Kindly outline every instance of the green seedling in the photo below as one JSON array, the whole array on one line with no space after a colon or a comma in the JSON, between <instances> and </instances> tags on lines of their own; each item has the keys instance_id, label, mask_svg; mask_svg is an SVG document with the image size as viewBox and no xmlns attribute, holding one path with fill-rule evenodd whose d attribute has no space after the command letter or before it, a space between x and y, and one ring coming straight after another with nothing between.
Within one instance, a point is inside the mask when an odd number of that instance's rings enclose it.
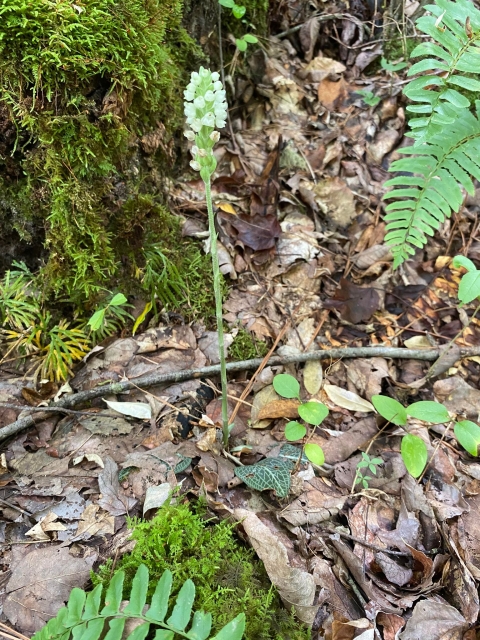
<instances>
[{"instance_id":1,"label":"green seedling","mask_svg":"<svg viewBox=\"0 0 480 640\"><path fill-rule=\"evenodd\" d=\"M373 477L366 474L368 470L376 476L377 470L377 466L383 463L382 458L370 458L367 452L362 452L362 457L361 461L357 464L355 477L353 486L358 485L356 484L361 483L364 488L368 489L369 485L369 481ZM362 469L366 470L362 474Z\"/></svg>"},{"instance_id":2,"label":"green seedling","mask_svg":"<svg viewBox=\"0 0 480 640\"><path fill-rule=\"evenodd\" d=\"M246 12L246 7L242 5L238 5L232 0L218 0L220 5L226 8L231 9L232 15L237 19L242 19ZM253 44L258 43L258 39L254 35L250 34L246 34L240 38L236 38L235 42L238 49L243 52L247 50L249 44Z\"/></svg>"},{"instance_id":3,"label":"green seedling","mask_svg":"<svg viewBox=\"0 0 480 640\"><path fill-rule=\"evenodd\" d=\"M377 105L380 101L380 97L373 94L373 92L366 90L359 90L355 92L361 96L364 102L369 106L373 107Z\"/></svg>"},{"instance_id":4,"label":"green seedling","mask_svg":"<svg viewBox=\"0 0 480 640\"><path fill-rule=\"evenodd\" d=\"M406 62L402 62L394 63L388 61L383 57L382 57L380 62L382 69L383 69L388 72L386 73L392 74L402 70L407 67L407 63Z\"/></svg>"},{"instance_id":5,"label":"green seedling","mask_svg":"<svg viewBox=\"0 0 480 640\"><path fill-rule=\"evenodd\" d=\"M327 407L322 403L315 401L309 401L300 404L298 408L299 417L307 424L315 427L321 424L329 412ZM300 392L300 386L297 380L292 376L288 374L279 374L273 378L273 386L278 395L284 398L290 399L297 398L301 403ZM294 441L303 440L308 434L307 426L297 421L289 421L285 427L285 438L289 441ZM324 453L320 446L314 443L306 442L304 445L304 452L306 456L310 461L318 466L324 465L325 460Z\"/></svg>"}]
</instances>

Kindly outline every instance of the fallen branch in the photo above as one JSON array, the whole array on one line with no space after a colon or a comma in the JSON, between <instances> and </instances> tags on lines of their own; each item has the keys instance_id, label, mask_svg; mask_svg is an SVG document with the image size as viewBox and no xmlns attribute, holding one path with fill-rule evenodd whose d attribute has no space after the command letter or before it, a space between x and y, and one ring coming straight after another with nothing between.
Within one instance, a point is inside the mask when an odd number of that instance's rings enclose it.
<instances>
[{"instance_id":1,"label":"fallen branch","mask_svg":"<svg viewBox=\"0 0 480 640\"><path fill-rule=\"evenodd\" d=\"M203 368L186 370L166 374L152 373L130 380L100 386L93 389L65 396L48 408L50 411L54 409L69 409L102 396L120 394L137 387L147 388L167 383L176 383L188 380L218 375L220 371L220 365L214 365ZM413 350L413 349L377 346L375 347L337 348L296 354L289 356L272 356L268 361L268 366L275 366L293 363L301 363L313 360L329 360L377 357L436 361L442 354L444 350L438 348ZM36 415L36 420L30 415L21 417L0 430L0 440L3 440L31 426L47 417L47 412ZM246 371L258 368L264 359L257 358L249 360L227 363L227 372L233 372ZM480 347L459 348L459 358L476 356L480 355ZM25 407L25 411L30 411L31 407Z\"/></svg>"}]
</instances>

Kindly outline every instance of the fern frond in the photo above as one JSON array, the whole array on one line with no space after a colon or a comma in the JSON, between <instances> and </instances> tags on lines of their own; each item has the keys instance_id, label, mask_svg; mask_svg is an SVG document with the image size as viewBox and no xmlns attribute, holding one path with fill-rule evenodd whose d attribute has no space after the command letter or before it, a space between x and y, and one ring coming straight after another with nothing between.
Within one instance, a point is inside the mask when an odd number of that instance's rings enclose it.
<instances>
[{"instance_id":1,"label":"fern frond","mask_svg":"<svg viewBox=\"0 0 480 640\"><path fill-rule=\"evenodd\" d=\"M98 640L104 636L110 640L121 640L127 619L134 619L138 624L128 637L128 640L145 640L150 631L156 631L155 640L173 640L178 637L190 640L209 640L212 623L211 614L195 611L189 631L186 630L191 618L196 586L188 579L180 589L170 616L165 621L169 608L170 595L172 584L172 575L169 570L165 571L160 579L150 602L146 607L149 582L149 574L146 565L140 565L133 580L128 604L122 608L123 596L124 571L119 571L113 576L106 593L102 609L102 585L97 585L94 590L87 595L82 589L73 588L67 606L61 609L55 618L49 620L45 626L33 636L32 640L65 640L83 638L90 640ZM240 614L223 628L212 640L241 640L245 627L245 615Z\"/></svg>"},{"instance_id":2,"label":"fern frond","mask_svg":"<svg viewBox=\"0 0 480 640\"><path fill-rule=\"evenodd\" d=\"M467 108L457 112L456 118L446 130L431 137L421 147L413 146L399 150L410 157L394 161L389 170L404 173L386 182L385 186L395 188L384 196L384 199L402 199L386 205L387 234L384 241L391 247L394 258L394 268L415 253L416 248L421 248L427 243L427 235L431 236L452 213L460 208L463 198L461 186L470 194L474 195L474 186L470 176L480 180L480 101L476 102L477 114L472 114Z\"/></svg>"},{"instance_id":3,"label":"fern frond","mask_svg":"<svg viewBox=\"0 0 480 640\"><path fill-rule=\"evenodd\" d=\"M406 86L404 93L414 104L407 107L408 111L420 115L409 120L411 131L408 135L415 139L415 147L422 144L451 126L458 116L458 109L468 109L471 104L470 99L457 89L478 92L480 88L480 81L461 74L476 72L480 67L480 11L468 0L436 0L436 5L427 5L424 9L432 14L423 16L415 22L418 30L430 36L434 42L423 42L412 51L411 57L426 56L410 68L408 75L429 72L434 72L415 79ZM434 73L441 72L441 76Z\"/></svg>"}]
</instances>

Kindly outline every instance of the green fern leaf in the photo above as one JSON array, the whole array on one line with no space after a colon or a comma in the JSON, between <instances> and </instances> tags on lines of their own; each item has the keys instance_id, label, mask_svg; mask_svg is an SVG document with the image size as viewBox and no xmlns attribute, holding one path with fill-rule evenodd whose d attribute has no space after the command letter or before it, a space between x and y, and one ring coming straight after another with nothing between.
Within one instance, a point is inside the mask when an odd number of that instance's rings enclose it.
<instances>
[{"instance_id":1,"label":"green fern leaf","mask_svg":"<svg viewBox=\"0 0 480 640\"><path fill-rule=\"evenodd\" d=\"M144 565L140 565L136 573L132 582L132 586L129 603L126 607L123 612L126 615L142 615L144 606L145 606L149 580L149 573L147 567Z\"/></svg>"},{"instance_id":2,"label":"green fern leaf","mask_svg":"<svg viewBox=\"0 0 480 640\"><path fill-rule=\"evenodd\" d=\"M411 58L424 57L410 68L408 75L412 76L419 73L442 71L443 77L430 74L413 80L406 87L403 93L415 104L407 107L408 112L428 115L424 117L410 119L410 136L414 138L416 146L421 145L442 131L442 127L455 121L456 117L455 109L469 109L470 99L457 90L458 87L471 91L480 91L480 81L469 77L464 77L461 72L472 72L480 67L480 11L468 0L437 0L436 5L428 5L424 8L431 15L425 15L417 20L416 25L418 30L430 36L434 42L425 42L420 44L412 51ZM468 18L472 30L468 34L465 26Z\"/></svg>"},{"instance_id":3,"label":"green fern leaf","mask_svg":"<svg viewBox=\"0 0 480 640\"><path fill-rule=\"evenodd\" d=\"M168 630L158 629L156 633L154 640L174 640L174 632Z\"/></svg>"},{"instance_id":4,"label":"green fern leaf","mask_svg":"<svg viewBox=\"0 0 480 640\"><path fill-rule=\"evenodd\" d=\"M132 633L127 636L128 640L145 640L146 636L147 636L150 629L150 624L151 623L147 622L140 625L133 630Z\"/></svg>"},{"instance_id":5,"label":"green fern leaf","mask_svg":"<svg viewBox=\"0 0 480 640\"><path fill-rule=\"evenodd\" d=\"M114 618L109 620L109 629L105 636L104 640L117 640L122 638L123 632L126 622L127 618Z\"/></svg>"},{"instance_id":6,"label":"green fern leaf","mask_svg":"<svg viewBox=\"0 0 480 640\"><path fill-rule=\"evenodd\" d=\"M209 637L211 629L212 623L212 617L210 613L205 613L202 611L195 612L191 628L188 634L189 640L205 640Z\"/></svg>"},{"instance_id":7,"label":"green fern leaf","mask_svg":"<svg viewBox=\"0 0 480 640\"><path fill-rule=\"evenodd\" d=\"M101 612L102 616L110 615L114 615L119 612L122 599L124 579L125 575L123 571L118 571L113 577L108 588L105 598L105 605Z\"/></svg>"},{"instance_id":8,"label":"green fern leaf","mask_svg":"<svg viewBox=\"0 0 480 640\"><path fill-rule=\"evenodd\" d=\"M184 631L190 619L193 604L195 596L195 588L194 584L191 580L187 580L183 585L179 593L172 613L167 622L168 625L173 628L180 631Z\"/></svg>"},{"instance_id":9,"label":"green fern leaf","mask_svg":"<svg viewBox=\"0 0 480 640\"><path fill-rule=\"evenodd\" d=\"M236 618L226 625L212 640L241 640L245 629L245 614L239 614Z\"/></svg>"},{"instance_id":10,"label":"green fern leaf","mask_svg":"<svg viewBox=\"0 0 480 640\"><path fill-rule=\"evenodd\" d=\"M395 199L396 202L389 203L386 208L387 233L384 240L391 248L394 258L394 268L415 253L415 248L421 248L427 243L427 236L431 236L450 215L461 207L463 199L462 187L470 194L474 195L474 185L470 176L480 176L480 121L478 115L480 103L476 102L477 114L473 114L467 109L459 109L455 120L448 128L448 135L445 131L432 137L420 147L416 145L400 150L403 154L411 156L407 159L401 159L392 163L390 171L408 172L409 176L400 175L386 182L385 186L394 188L384 196L385 200Z\"/></svg>"},{"instance_id":11,"label":"green fern leaf","mask_svg":"<svg viewBox=\"0 0 480 640\"><path fill-rule=\"evenodd\" d=\"M99 611L101 600L102 591L103 591L102 585L98 584L87 596L85 604L85 608L82 616L82 620L88 620L92 618L97 616Z\"/></svg>"},{"instance_id":12,"label":"green fern leaf","mask_svg":"<svg viewBox=\"0 0 480 640\"><path fill-rule=\"evenodd\" d=\"M167 569L162 575L158 583L152 599L150 607L146 615L147 619L157 622L163 622L168 610L169 601L173 578L172 573Z\"/></svg>"}]
</instances>

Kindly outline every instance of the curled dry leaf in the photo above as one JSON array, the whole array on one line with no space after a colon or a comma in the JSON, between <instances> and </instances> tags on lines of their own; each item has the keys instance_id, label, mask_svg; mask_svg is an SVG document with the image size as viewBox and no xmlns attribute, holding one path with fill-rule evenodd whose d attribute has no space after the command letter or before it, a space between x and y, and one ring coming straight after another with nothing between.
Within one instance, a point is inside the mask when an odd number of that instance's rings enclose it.
<instances>
[{"instance_id":1,"label":"curled dry leaf","mask_svg":"<svg viewBox=\"0 0 480 640\"><path fill-rule=\"evenodd\" d=\"M97 501L100 506L113 515L118 516L128 513L135 505L137 501L132 498L127 496L121 487L118 478L118 467L112 458L108 456L105 460L105 466L98 479L99 487L102 497Z\"/></svg>"},{"instance_id":2,"label":"curled dry leaf","mask_svg":"<svg viewBox=\"0 0 480 640\"><path fill-rule=\"evenodd\" d=\"M417 640L421 639L436 640L462 640L463 634L466 630L468 625L464 617L454 608L441 599L437 601L429 599L417 603L414 609L412 617L408 620L405 630L399 636L400 640Z\"/></svg>"},{"instance_id":3,"label":"curled dry leaf","mask_svg":"<svg viewBox=\"0 0 480 640\"><path fill-rule=\"evenodd\" d=\"M282 399L278 400L274 400L262 407L258 414L258 419L261 420L281 418L294 418L298 417L298 413L299 401L296 399Z\"/></svg>"},{"instance_id":4,"label":"curled dry leaf","mask_svg":"<svg viewBox=\"0 0 480 640\"><path fill-rule=\"evenodd\" d=\"M352 411L367 412L372 412L375 410L373 405L368 401L362 398L357 394L334 385L325 384L324 389L329 399L338 406Z\"/></svg>"},{"instance_id":5,"label":"curled dry leaf","mask_svg":"<svg viewBox=\"0 0 480 640\"><path fill-rule=\"evenodd\" d=\"M257 554L264 564L267 573L271 581L276 587L282 600L287 608L294 607L296 615L299 620L310 626L314 621L318 606L314 606L315 592L315 582L312 575L300 569L290 567L287 551L284 545L254 513L244 509L234 509L234 517L240 522Z\"/></svg>"}]
</instances>

